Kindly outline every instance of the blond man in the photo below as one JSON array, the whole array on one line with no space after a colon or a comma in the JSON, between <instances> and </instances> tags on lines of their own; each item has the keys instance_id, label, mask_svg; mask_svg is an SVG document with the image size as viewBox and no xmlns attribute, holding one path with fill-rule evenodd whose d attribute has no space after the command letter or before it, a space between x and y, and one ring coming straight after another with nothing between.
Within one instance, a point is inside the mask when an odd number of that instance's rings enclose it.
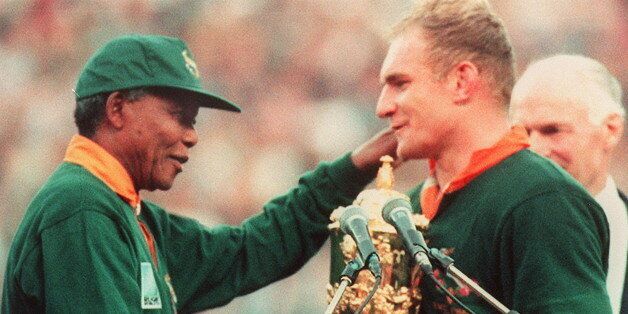
<instances>
[{"instance_id":1,"label":"blond man","mask_svg":"<svg viewBox=\"0 0 628 314\"><path fill-rule=\"evenodd\" d=\"M380 79L383 85L377 108L378 116L389 119L398 141L397 154L406 159L429 159L430 177L408 193L417 209L431 221L426 234L429 246L440 249L454 259L457 267L509 308L524 313L598 313L611 312L604 282L608 255L608 227L602 210L581 185L548 160L530 151L527 134L522 127L511 128L508 119L508 106L514 79L512 48L502 23L492 11L486 1L474 0L441 1L431 0L420 2L410 14L395 27L388 52L381 70ZM430 279L421 280L422 312L464 313L464 309L443 294ZM437 270L436 277L469 308L478 313L495 312L493 308L463 285Z\"/></svg>"}]
</instances>

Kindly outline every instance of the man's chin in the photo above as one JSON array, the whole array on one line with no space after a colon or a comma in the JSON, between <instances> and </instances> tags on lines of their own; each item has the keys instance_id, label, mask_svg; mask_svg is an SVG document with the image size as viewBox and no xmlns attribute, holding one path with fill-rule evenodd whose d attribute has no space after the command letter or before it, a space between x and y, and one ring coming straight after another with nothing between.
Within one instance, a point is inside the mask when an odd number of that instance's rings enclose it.
<instances>
[{"instance_id":1,"label":"man's chin","mask_svg":"<svg viewBox=\"0 0 628 314\"><path fill-rule=\"evenodd\" d=\"M174 182L174 178L171 180L167 180L156 182L149 188L146 190L150 191L154 191L157 190L166 191L172 188Z\"/></svg>"},{"instance_id":2,"label":"man's chin","mask_svg":"<svg viewBox=\"0 0 628 314\"><path fill-rule=\"evenodd\" d=\"M173 185L173 181L170 182L165 184L160 185L158 188L159 190L166 191L170 189L171 189L172 185Z\"/></svg>"}]
</instances>

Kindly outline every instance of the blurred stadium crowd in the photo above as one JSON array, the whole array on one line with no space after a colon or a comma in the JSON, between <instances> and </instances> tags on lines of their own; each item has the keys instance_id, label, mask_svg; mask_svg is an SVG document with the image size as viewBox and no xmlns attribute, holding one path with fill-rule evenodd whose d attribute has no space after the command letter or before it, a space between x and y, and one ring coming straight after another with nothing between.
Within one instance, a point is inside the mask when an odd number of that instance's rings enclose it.
<instances>
[{"instance_id":1,"label":"blurred stadium crowd","mask_svg":"<svg viewBox=\"0 0 628 314\"><path fill-rule=\"evenodd\" d=\"M31 197L62 159L67 142L76 131L73 123L74 95L72 91L79 71L91 53L111 37L126 33L157 33L181 37L188 42L208 88L243 107L241 115L202 109L198 118L199 144L193 149L190 161L169 192L142 193L142 197L155 201L174 212L194 217L209 226L221 223L236 224L260 210L264 202L294 185L300 175L321 160L330 160L355 147L388 124L376 118L374 111L379 91L378 72L387 47L384 37L388 26L411 6L411 0L222 0L0 0L0 261L0 282L10 240ZM580 53L600 60L620 79L625 93L628 85L628 21L625 1L549 0L494 0L492 4L507 26L513 42L520 72L532 60L557 53ZM328 249L326 248L296 275L236 301L210 313L319 313L324 310L329 263ZM398 190L404 191L425 177L424 163L409 162L396 171ZM628 140L624 137L611 171L621 189L628 190Z\"/></svg>"}]
</instances>

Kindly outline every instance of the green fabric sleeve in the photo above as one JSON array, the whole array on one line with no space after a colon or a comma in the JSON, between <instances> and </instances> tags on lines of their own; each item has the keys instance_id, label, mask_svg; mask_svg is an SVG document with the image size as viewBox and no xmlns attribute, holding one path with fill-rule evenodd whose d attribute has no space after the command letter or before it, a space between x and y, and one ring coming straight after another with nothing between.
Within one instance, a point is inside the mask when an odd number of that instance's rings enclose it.
<instances>
[{"instance_id":1,"label":"green fabric sleeve","mask_svg":"<svg viewBox=\"0 0 628 314\"><path fill-rule=\"evenodd\" d=\"M167 221L163 221L164 238L169 269L181 312L193 312L226 304L236 296L246 294L294 273L311 257L317 252L328 236L329 215L333 209L350 204L355 197L374 176L374 172L362 173L355 168L348 154L333 163L323 163L314 171L305 174L291 191L268 202L261 213L250 218L237 227L223 225L209 229L192 220L167 214Z\"/></svg>"},{"instance_id":2,"label":"green fabric sleeve","mask_svg":"<svg viewBox=\"0 0 628 314\"><path fill-rule=\"evenodd\" d=\"M589 206L598 206L587 200L562 193L548 192L529 199L513 210L512 215L502 233L502 256L509 256L513 261L502 260L502 273L505 278L513 273L514 288L512 292L513 308L522 313L610 313L611 309L605 286L607 264L603 262L607 260L609 237L605 217L602 210L591 210Z\"/></svg>"},{"instance_id":3,"label":"green fabric sleeve","mask_svg":"<svg viewBox=\"0 0 628 314\"><path fill-rule=\"evenodd\" d=\"M62 221L42 231L41 236L44 280L45 284L45 304L47 313L123 313L140 312L140 289L138 285L139 276L135 267L129 245L130 241L112 219L98 212L87 210L82 210ZM129 307L133 304L137 304L137 307Z\"/></svg>"}]
</instances>

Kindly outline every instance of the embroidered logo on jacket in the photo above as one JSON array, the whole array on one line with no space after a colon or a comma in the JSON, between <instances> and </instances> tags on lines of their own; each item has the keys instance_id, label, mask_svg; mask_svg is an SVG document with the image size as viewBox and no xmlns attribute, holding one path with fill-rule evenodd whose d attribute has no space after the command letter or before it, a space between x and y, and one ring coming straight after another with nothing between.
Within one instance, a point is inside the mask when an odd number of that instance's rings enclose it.
<instances>
[{"instance_id":1,"label":"embroidered logo on jacket","mask_svg":"<svg viewBox=\"0 0 628 314\"><path fill-rule=\"evenodd\" d=\"M154 275L152 266L150 262L141 262L141 309L161 309L162 307L161 300L158 287Z\"/></svg>"}]
</instances>

